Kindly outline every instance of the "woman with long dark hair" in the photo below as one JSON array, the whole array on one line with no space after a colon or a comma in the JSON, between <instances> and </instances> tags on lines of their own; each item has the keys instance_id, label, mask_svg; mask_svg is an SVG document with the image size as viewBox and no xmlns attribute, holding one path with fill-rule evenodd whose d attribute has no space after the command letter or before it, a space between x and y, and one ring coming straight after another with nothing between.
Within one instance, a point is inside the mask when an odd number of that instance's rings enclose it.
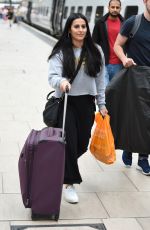
<instances>
[{"instance_id":1,"label":"woman with long dark hair","mask_svg":"<svg viewBox=\"0 0 150 230\"><path fill-rule=\"evenodd\" d=\"M78 166L78 159L82 154L86 152L91 134L91 129L94 121L95 103L95 97L100 111L103 116L107 115L107 110L105 106L105 95L104 72L104 56L100 47L94 44L92 40L87 19L82 14L74 13L68 18L62 35L54 47L50 56L49 57L49 71L48 75L49 83L55 90L55 97L60 97L67 87L69 89L68 98L65 129L66 133L66 147L65 168L64 185L65 183L64 192L64 197L67 202L74 203L78 203L79 199L75 189L74 184L80 184L82 181ZM59 127L62 127L63 105L62 106L59 117Z\"/></svg>"}]
</instances>

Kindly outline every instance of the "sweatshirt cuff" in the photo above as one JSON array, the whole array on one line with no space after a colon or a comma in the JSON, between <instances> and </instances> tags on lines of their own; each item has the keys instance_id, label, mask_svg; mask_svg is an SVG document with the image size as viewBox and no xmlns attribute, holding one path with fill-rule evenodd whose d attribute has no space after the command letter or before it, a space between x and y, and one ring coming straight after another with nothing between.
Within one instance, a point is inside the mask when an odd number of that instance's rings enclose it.
<instances>
[{"instance_id":1,"label":"sweatshirt cuff","mask_svg":"<svg viewBox=\"0 0 150 230\"><path fill-rule=\"evenodd\" d=\"M67 79L66 78L62 78L59 82L59 87L60 85L63 81L67 81Z\"/></svg>"},{"instance_id":2,"label":"sweatshirt cuff","mask_svg":"<svg viewBox=\"0 0 150 230\"><path fill-rule=\"evenodd\" d=\"M99 111L102 109L106 108L105 104L100 104L99 106L98 104Z\"/></svg>"}]
</instances>

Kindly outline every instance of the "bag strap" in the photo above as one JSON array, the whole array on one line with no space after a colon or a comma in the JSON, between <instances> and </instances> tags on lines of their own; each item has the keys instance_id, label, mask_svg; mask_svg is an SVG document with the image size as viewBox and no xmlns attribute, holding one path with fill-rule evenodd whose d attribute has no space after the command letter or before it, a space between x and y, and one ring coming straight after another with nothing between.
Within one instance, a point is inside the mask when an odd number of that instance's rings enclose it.
<instances>
[{"instance_id":1,"label":"bag strap","mask_svg":"<svg viewBox=\"0 0 150 230\"><path fill-rule=\"evenodd\" d=\"M52 93L56 92L54 90L50 92L47 94L47 95L46 99L49 100L50 98L49 97Z\"/></svg>"},{"instance_id":2,"label":"bag strap","mask_svg":"<svg viewBox=\"0 0 150 230\"><path fill-rule=\"evenodd\" d=\"M72 84L76 76L77 75L80 68L83 60L83 56L81 54L81 57L79 61L76 69L74 73L72 78L71 79L69 83Z\"/></svg>"},{"instance_id":3,"label":"bag strap","mask_svg":"<svg viewBox=\"0 0 150 230\"><path fill-rule=\"evenodd\" d=\"M131 30L129 37L132 38L133 38L136 33L137 32L140 25L141 24L142 14L138 14L140 15L136 15L135 18L134 24Z\"/></svg>"}]
</instances>

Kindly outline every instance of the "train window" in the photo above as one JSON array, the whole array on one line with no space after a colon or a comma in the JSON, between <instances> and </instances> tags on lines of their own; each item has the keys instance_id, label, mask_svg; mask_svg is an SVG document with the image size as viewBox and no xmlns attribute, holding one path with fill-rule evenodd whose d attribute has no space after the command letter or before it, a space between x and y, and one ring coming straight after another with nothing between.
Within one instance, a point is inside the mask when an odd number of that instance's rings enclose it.
<instances>
[{"instance_id":1,"label":"train window","mask_svg":"<svg viewBox=\"0 0 150 230\"><path fill-rule=\"evenodd\" d=\"M138 13L138 6L127 6L125 10L124 17L126 19L133 15L139 14Z\"/></svg>"},{"instance_id":2,"label":"train window","mask_svg":"<svg viewBox=\"0 0 150 230\"><path fill-rule=\"evenodd\" d=\"M64 12L64 19L68 18L67 17L68 11L68 7L65 7Z\"/></svg>"},{"instance_id":3,"label":"train window","mask_svg":"<svg viewBox=\"0 0 150 230\"><path fill-rule=\"evenodd\" d=\"M78 10L77 12L82 14L83 10L83 8L84 7L80 6L79 5Z\"/></svg>"},{"instance_id":4,"label":"train window","mask_svg":"<svg viewBox=\"0 0 150 230\"><path fill-rule=\"evenodd\" d=\"M73 5L71 8L70 14L74 13L75 11L75 7Z\"/></svg>"},{"instance_id":5,"label":"train window","mask_svg":"<svg viewBox=\"0 0 150 230\"><path fill-rule=\"evenodd\" d=\"M96 9L95 20L95 24L97 21L98 20L103 16L104 8L103 6L98 6Z\"/></svg>"},{"instance_id":6,"label":"train window","mask_svg":"<svg viewBox=\"0 0 150 230\"><path fill-rule=\"evenodd\" d=\"M87 6L86 10L86 14L85 14L88 21L89 22L90 22L92 11L92 6Z\"/></svg>"}]
</instances>

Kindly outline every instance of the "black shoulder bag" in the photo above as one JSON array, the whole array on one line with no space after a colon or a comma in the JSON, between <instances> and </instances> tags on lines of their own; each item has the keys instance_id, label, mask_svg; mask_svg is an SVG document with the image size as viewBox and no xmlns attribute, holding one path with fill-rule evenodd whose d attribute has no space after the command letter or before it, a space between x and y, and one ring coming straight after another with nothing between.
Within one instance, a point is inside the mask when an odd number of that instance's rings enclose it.
<instances>
[{"instance_id":1,"label":"black shoulder bag","mask_svg":"<svg viewBox=\"0 0 150 230\"><path fill-rule=\"evenodd\" d=\"M64 96L64 92L60 98L57 98L53 96L50 97L51 94L55 92L56 91L51 91L47 96L46 98L47 100L44 111L43 112L43 120L45 124L49 127L57 127L58 120L59 108L60 104L63 100ZM70 83L71 85L74 80L81 66L83 58L80 58L80 60L76 69L73 75L73 77L70 81Z\"/></svg>"}]
</instances>

